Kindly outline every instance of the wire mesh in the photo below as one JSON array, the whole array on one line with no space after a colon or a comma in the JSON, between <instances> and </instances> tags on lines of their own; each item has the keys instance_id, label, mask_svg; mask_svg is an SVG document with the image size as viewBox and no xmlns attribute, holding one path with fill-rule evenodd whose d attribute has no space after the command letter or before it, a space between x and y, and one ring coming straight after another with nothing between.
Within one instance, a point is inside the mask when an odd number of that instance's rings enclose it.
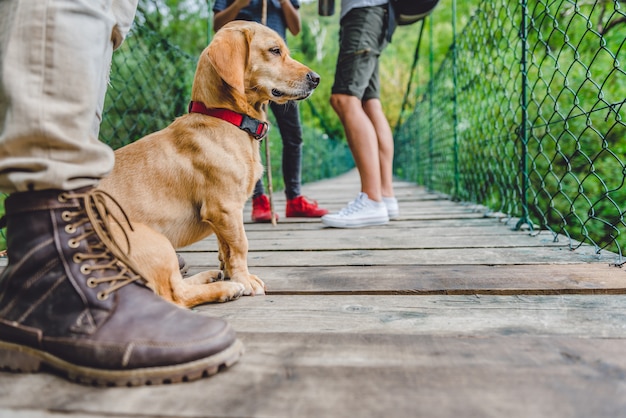
<instances>
[{"instance_id":1,"label":"wire mesh","mask_svg":"<svg viewBox=\"0 0 626 418\"><path fill-rule=\"evenodd\" d=\"M533 226L567 236L574 250L584 242L617 253L620 262L626 244L624 210L626 199L626 125L624 121L626 90L625 2L616 0L594 1L550 1L503 0L479 2L469 22L455 38L453 45L428 86L421 86L417 93L423 98L396 134L396 170L404 177L450 195L456 199L484 204L490 208L523 219Z\"/></svg>"},{"instance_id":2,"label":"wire mesh","mask_svg":"<svg viewBox=\"0 0 626 418\"><path fill-rule=\"evenodd\" d=\"M164 128L172 122L174 118L186 113L198 58L186 53L176 46L171 44L160 35L141 26L134 26L120 49L114 53L108 90L103 111L104 116L100 129L100 139L115 149L134 141L150 133Z\"/></svg>"}]
</instances>

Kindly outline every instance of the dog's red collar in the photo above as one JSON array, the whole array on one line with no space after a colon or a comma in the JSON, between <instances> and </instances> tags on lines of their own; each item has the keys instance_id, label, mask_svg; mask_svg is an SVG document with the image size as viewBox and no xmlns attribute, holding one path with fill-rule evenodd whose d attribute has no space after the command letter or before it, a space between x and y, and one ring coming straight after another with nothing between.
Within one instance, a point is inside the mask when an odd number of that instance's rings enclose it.
<instances>
[{"instance_id":1,"label":"dog's red collar","mask_svg":"<svg viewBox=\"0 0 626 418\"><path fill-rule=\"evenodd\" d=\"M238 113L228 109L218 108L208 108L201 102L191 101L188 109L189 113L200 113L222 119L236 126L245 131L257 140L261 140L266 136L269 127L267 123L250 117L247 115Z\"/></svg>"}]
</instances>

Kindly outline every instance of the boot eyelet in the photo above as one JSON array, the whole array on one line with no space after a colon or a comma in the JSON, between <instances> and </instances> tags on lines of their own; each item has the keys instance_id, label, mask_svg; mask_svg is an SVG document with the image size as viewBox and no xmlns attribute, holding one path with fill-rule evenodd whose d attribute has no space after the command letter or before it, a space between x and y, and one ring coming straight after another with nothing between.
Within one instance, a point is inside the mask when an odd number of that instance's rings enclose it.
<instances>
[{"instance_id":1,"label":"boot eyelet","mask_svg":"<svg viewBox=\"0 0 626 418\"><path fill-rule=\"evenodd\" d=\"M71 248L78 248L80 244L80 242L76 240L72 239L68 241L68 246Z\"/></svg>"},{"instance_id":2,"label":"boot eyelet","mask_svg":"<svg viewBox=\"0 0 626 418\"><path fill-rule=\"evenodd\" d=\"M102 301L108 299L108 294L107 294L103 291L97 293L97 298Z\"/></svg>"},{"instance_id":3,"label":"boot eyelet","mask_svg":"<svg viewBox=\"0 0 626 418\"><path fill-rule=\"evenodd\" d=\"M72 234L76 232L76 229L74 225L70 224L65 226L65 232L69 234Z\"/></svg>"},{"instance_id":4,"label":"boot eyelet","mask_svg":"<svg viewBox=\"0 0 626 418\"><path fill-rule=\"evenodd\" d=\"M63 211L61 215L62 220L69 222L72 218L71 212L67 211Z\"/></svg>"},{"instance_id":5,"label":"boot eyelet","mask_svg":"<svg viewBox=\"0 0 626 418\"><path fill-rule=\"evenodd\" d=\"M81 264L84 259L81 253L77 253L73 255L73 260L75 264Z\"/></svg>"},{"instance_id":6,"label":"boot eyelet","mask_svg":"<svg viewBox=\"0 0 626 418\"><path fill-rule=\"evenodd\" d=\"M87 286L90 288L95 288L98 284L94 278L92 277L90 277L87 281Z\"/></svg>"},{"instance_id":7,"label":"boot eyelet","mask_svg":"<svg viewBox=\"0 0 626 418\"><path fill-rule=\"evenodd\" d=\"M86 275L90 273L91 273L91 268L87 265L81 265L80 270L81 273Z\"/></svg>"},{"instance_id":8,"label":"boot eyelet","mask_svg":"<svg viewBox=\"0 0 626 418\"><path fill-rule=\"evenodd\" d=\"M64 203L68 201L68 197L66 193L62 193L58 195L58 200L60 203Z\"/></svg>"}]
</instances>

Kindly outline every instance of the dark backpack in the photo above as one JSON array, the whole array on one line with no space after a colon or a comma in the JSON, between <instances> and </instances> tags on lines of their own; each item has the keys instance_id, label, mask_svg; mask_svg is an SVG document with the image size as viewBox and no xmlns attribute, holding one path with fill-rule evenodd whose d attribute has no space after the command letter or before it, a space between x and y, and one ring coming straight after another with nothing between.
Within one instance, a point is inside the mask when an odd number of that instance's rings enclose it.
<instances>
[{"instance_id":1,"label":"dark backpack","mask_svg":"<svg viewBox=\"0 0 626 418\"><path fill-rule=\"evenodd\" d=\"M440 0L390 0L395 16L396 25L410 25L424 18L430 14L438 3Z\"/></svg>"}]
</instances>

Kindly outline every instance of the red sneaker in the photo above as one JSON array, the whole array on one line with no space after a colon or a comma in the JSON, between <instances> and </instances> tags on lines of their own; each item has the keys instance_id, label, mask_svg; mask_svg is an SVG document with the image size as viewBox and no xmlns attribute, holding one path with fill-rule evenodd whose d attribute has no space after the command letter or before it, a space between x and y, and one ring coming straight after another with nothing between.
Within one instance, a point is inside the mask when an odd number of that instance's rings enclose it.
<instances>
[{"instance_id":1,"label":"red sneaker","mask_svg":"<svg viewBox=\"0 0 626 418\"><path fill-rule=\"evenodd\" d=\"M251 217L253 222L260 223L271 222L271 211L270 204L269 200L267 196L263 194L253 199L252 206L252 213ZM278 220L278 214L275 214L275 219Z\"/></svg>"},{"instance_id":2,"label":"red sneaker","mask_svg":"<svg viewBox=\"0 0 626 418\"><path fill-rule=\"evenodd\" d=\"M328 213L328 210L318 207L317 201L309 201L303 196L299 196L295 198L287 201L286 210L286 217L320 217Z\"/></svg>"}]
</instances>

